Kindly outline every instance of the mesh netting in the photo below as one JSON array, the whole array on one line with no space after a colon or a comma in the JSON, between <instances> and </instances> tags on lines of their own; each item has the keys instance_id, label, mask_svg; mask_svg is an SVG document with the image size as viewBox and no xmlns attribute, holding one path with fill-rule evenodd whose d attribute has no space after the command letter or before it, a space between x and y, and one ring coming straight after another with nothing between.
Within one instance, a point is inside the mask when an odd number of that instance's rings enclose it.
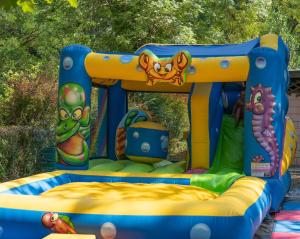
<instances>
[{"instance_id":1,"label":"mesh netting","mask_svg":"<svg viewBox=\"0 0 300 239\"><path fill-rule=\"evenodd\" d=\"M294 94L297 96L300 96L300 70L293 70L295 71L290 71L290 75L291 79L289 87L288 92L289 95Z\"/></svg>"}]
</instances>

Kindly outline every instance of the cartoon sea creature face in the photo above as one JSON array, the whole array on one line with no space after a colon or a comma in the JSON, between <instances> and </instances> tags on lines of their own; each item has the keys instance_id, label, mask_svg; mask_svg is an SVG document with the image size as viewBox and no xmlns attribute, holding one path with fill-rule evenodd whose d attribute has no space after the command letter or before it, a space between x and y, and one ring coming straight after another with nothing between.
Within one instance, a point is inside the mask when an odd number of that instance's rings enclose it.
<instances>
[{"instance_id":1,"label":"cartoon sea creature face","mask_svg":"<svg viewBox=\"0 0 300 239\"><path fill-rule=\"evenodd\" d=\"M45 227L50 228L52 228L55 224L59 217L57 213L45 213L42 218L42 223Z\"/></svg>"},{"instance_id":2,"label":"cartoon sea creature face","mask_svg":"<svg viewBox=\"0 0 300 239\"><path fill-rule=\"evenodd\" d=\"M75 134L79 130L81 126L87 127L89 123L89 107L85 106L85 94L84 90L80 85L72 83L67 84L62 86L59 91L59 102L58 100L59 108L59 122L56 130L58 138L60 139L59 142L63 142Z\"/></svg>"},{"instance_id":3,"label":"cartoon sea creature face","mask_svg":"<svg viewBox=\"0 0 300 239\"><path fill-rule=\"evenodd\" d=\"M72 83L68 83L61 86L59 90L58 107L58 123L56 129L56 134L57 152L58 154L57 161L61 163L76 166L81 166L87 163L88 157L88 147L86 139L90 134L90 110L89 106L86 106L86 98L84 90L79 84Z\"/></svg>"},{"instance_id":4,"label":"cartoon sea creature face","mask_svg":"<svg viewBox=\"0 0 300 239\"><path fill-rule=\"evenodd\" d=\"M43 215L41 220L43 225L47 228L55 232L55 233L74 234L76 234L77 233L74 227L74 225L68 216L64 215L60 215L57 213L48 212Z\"/></svg>"},{"instance_id":5,"label":"cartoon sea creature face","mask_svg":"<svg viewBox=\"0 0 300 239\"><path fill-rule=\"evenodd\" d=\"M172 58L159 58L154 54L150 51L146 50L142 52L139 58L139 64L142 69L146 72L147 76L147 85L152 85L156 84L159 80L164 81L172 83L177 85L181 85L184 83L186 76L186 72L191 60L190 54L185 51L180 52Z\"/></svg>"},{"instance_id":6,"label":"cartoon sea creature face","mask_svg":"<svg viewBox=\"0 0 300 239\"><path fill-rule=\"evenodd\" d=\"M246 108L251 111L255 114L259 115L264 114L267 108L271 104L273 104L274 100L274 98L272 94L270 93L272 92L271 88L265 88L260 84L255 87L251 87L251 91L250 102L246 104Z\"/></svg>"},{"instance_id":7,"label":"cartoon sea creature face","mask_svg":"<svg viewBox=\"0 0 300 239\"><path fill-rule=\"evenodd\" d=\"M273 124L274 119L273 116L275 112L274 105L275 107L275 97L272 92L272 88L268 87L263 87L260 83L254 87L251 87L251 92L250 101L246 105L247 110L252 111L252 125L253 135L256 140L261 147L265 150L269 157L265 158L261 155L255 155L252 160L255 163L260 163L262 160L265 163L270 163L269 168L263 167L264 172L264 176L269 177L274 175L277 170L278 166L279 158L279 152L277 139L275 134L275 130ZM261 170L255 166L253 169L253 172L257 171L260 173Z\"/></svg>"}]
</instances>

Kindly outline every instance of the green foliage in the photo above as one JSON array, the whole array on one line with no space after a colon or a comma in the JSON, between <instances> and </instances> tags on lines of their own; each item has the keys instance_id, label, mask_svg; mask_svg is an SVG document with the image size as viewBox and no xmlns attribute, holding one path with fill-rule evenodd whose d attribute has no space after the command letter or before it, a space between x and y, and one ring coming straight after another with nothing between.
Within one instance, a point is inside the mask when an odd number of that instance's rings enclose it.
<instances>
[{"instance_id":1,"label":"green foliage","mask_svg":"<svg viewBox=\"0 0 300 239\"><path fill-rule=\"evenodd\" d=\"M0 102L0 125L25 125L36 126L45 128L54 127L56 104L56 95L57 87L54 79L38 71L36 74L28 72L10 73L5 84L3 84L4 93Z\"/></svg>"},{"instance_id":2,"label":"green foliage","mask_svg":"<svg viewBox=\"0 0 300 239\"><path fill-rule=\"evenodd\" d=\"M1 0L0 5L0 7L3 7L7 9L7 8L11 8L12 7L17 6L17 1L15 0Z\"/></svg>"},{"instance_id":3,"label":"green foliage","mask_svg":"<svg viewBox=\"0 0 300 239\"><path fill-rule=\"evenodd\" d=\"M41 149L47 147L54 145L54 132L52 131L41 129L41 128L21 126L11 126L9 127L0 127L0 181L4 181L26 176L42 171L41 158Z\"/></svg>"},{"instance_id":4,"label":"green foliage","mask_svg":"<svg viewBox=\"0 0 300 239\"><path fill-rule=\"evenodd\" d=\"M186 157L183 155L178 155L187 149L187 146L185 140L183 140L183 133L189 130L189 122L187 110L187 95L177 94L150 93L149 93L128 93L129 103L129 108L131 109L136 108L144 110L150 114L152 121L160 123L164 126L170 131L169 154L172 159L177 158L183 159Z\"/></svg>"},{"instance_id":5,"label":"green foliage","mask_svg":"<svg viewBox=\"0 0 300 239\"><path fill-rule=\"evenodd\" d=\"M300 64L300 53L299 55L300 49L300 0L273 0L269 6L269 12L265 26L265 32L272 32L281 35L284 39L289 47L291 55L290 68L294 69L299 68Z\"/></svg>"},{"instance_id":6,"label":"green foliage","mask_svg":"<svg viewBox=\"0 0 300 239\"><path fill-rule=\"evenodd\" d=\"M32 12L33 12L34 9L36 4L36 0L1 0L0 5L0 7L8 8L19 5L25 13ZM75 8L78 7L78 3L77 0L67 0L67 1L70 5L71 6ZM44 0L45 2L49 4L53 3L54 0Z\"/></svg>"},{"instance_id":7,"label":"green foliage","mask_svg":"<svg viewBox=\"0 0 300 239\"><path fill-rule=\"evenodd\" d=\"M155 1L147 0L113 0L107 1L89 0L61 0L0 0L0 125L27 125L36 127L53 129L55 123L56 93L56 79L58 75L58 65L60 49L67 45L76 43L86 45L95 50L133 52L144 44L149 43L189 44L200 43L209 44L234 43L248 40L269 32L281 34L291 49L291 68L297 68L300 64L299 52L300 48L300 5L299 0L224 0L220 1L208 0L199 1L191 0L159 0ZM185 144L180 140L183 129L188 127L186 99L176 95L142 94L131 95L132 105L141 107L152 112L154 119L162 123L171 130L173 137L171 141L172 152L186 148ZM0 154L4 153L6 148L17 155L30 165L30 150L35 150L33 143L26 143L10 145L18 139L9 140L4 138L0 143ZM0 171L9 166L3 166L3 160L13 160L7 151L1 159ZM17 5L17 1L21 7L12 7ZM22 174L12 174L17 177ZM20 170L25 174L29 172ZM29 14L23 11L31 11ZM12 149L7 146L16 147Z\"/></svg>"}]
</instances>

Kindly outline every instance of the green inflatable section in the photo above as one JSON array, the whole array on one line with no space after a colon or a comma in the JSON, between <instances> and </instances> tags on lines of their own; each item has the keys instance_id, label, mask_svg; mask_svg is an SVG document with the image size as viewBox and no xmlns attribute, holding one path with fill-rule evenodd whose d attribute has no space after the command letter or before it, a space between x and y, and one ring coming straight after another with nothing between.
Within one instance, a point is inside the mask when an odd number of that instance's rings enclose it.
<instances>
[{"instance_id":1,"label":"green inflatable section","mask_svg":"<svg viewBox=\"0 0 300 239\"><path fill-rule=\"evenodd\" d=\"M183 160L182 162L178 162L170 164L165 166L159 167L153 170L152 173L162 173L160 174L167 173L178 173L176 174L184 173L185 169L185 163Z\"/></svg>"},{"instance_id":2,"label":"green inflatable section","mask_svg":"<svg viewBox=\"0 0 300 239\"><path fill-rule=\"evenodd\" d=\"M185 170L185 162L183 162L173 163L168 165L155 168L152 164L139 163L129 160L119 160L115 161L108 159L94 159L89 161L89 171L110 172L126 172L147 173L183 173Z\"/></svg>"},{"instance_id":3,"label":"green inflatable section","mask_svg":"<svg viewBox=\"0 0 300 239\"><path fill-rule=\"evenodd\" d=\"M114 172L122 170L125 166L124 164L110 160L109 161L105 160L106 161L101 162L100 161L98 165L91 166L89 170L92 171L109 172Z\"/></svg>"},{"instance_id":4,"label":"green inflatable section","mask_svg":"<svg viewBox=\"0 0 300 239\"><path fill-rule=\"evenodd\" d=\"M244 176L243 171L243 149L244 145L243 141L244 137L244 130L242 126L237 126L233 117L229 115L224 115L223 117L220 135L214 160L212 167L209 169L208 173L202 174L197 174L193 175L191 181L191 185L198 186L218 193L222 193L228 189L237 179Z\"/></svg>"},{"instance_id":5,"label":"green inflatable section","mask_svg":"<svg viewBox=\"0 0 300 239\"><path fill-rule=\"evenodd\" d=\"M119 171L122 172L137 172L146 173L150 172L154 169L153 166L147 164L139 163L134 163L127 165L121 170Z\"/></svg>"}]
</instances>

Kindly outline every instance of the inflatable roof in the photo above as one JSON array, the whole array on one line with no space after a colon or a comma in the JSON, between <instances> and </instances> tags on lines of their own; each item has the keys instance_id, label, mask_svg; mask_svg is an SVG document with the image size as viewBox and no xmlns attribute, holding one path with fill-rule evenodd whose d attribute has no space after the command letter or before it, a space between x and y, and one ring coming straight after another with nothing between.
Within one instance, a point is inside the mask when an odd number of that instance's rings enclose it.
<instances>
[{"instance_id":1,"label":"inflatable roof","mask_svg":"<svg viewBox=\"0 0 300 239\"><path fill-rule=\"evenodd\" d=\"M179 52L183 50L189 51L192 57L207 57L230 56L243 56L248 55L251 50L256 47L259 47L260 41L261 39L257 38L255 39L244 43L238 44L212 45L173 45L147 44L138 49L135 53L138 55L145 50L150 50L155 54L160 57L170 57Z\"/></svg>"}]
</instances>

